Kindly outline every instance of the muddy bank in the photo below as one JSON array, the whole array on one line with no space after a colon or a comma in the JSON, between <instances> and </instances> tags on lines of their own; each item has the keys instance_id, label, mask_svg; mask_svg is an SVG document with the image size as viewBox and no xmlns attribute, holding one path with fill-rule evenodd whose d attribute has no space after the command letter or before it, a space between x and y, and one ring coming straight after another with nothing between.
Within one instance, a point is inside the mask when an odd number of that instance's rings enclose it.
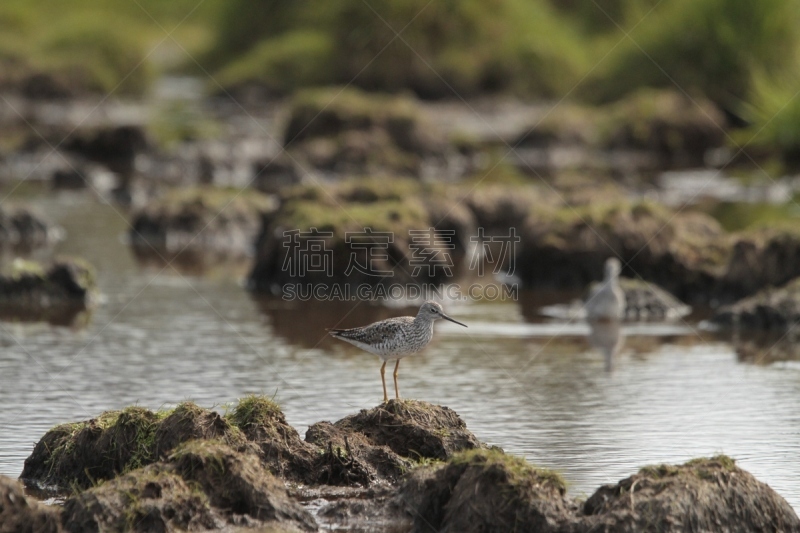
<instances>
[{"instance_id":1,"label":"muddy bank","mask_svg":"<svg viewBox=\"0 0 800 533\"><path fill-rule=\"evenodd\" d=\"M96 285L96 276L94 268L83 260L71 258L60 258L47 267L35 262L18 259L13 262L7 274L0 276L0 318L28 321L45 321L57 324L72 324L78 316L94 307L99 299L99 292Z\"/></svg>"}]
</instances>

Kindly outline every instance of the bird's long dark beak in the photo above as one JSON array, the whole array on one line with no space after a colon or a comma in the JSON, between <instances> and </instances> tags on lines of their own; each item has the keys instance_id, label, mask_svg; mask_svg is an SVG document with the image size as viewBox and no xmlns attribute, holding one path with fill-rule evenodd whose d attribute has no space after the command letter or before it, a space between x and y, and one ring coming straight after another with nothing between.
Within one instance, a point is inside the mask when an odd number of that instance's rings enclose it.
<instances>
[{"instance_id":1,"label":"bird's long dark beak","mask_svg":"<svg viewBox=\"0 0 800 533\"><path fill-rule=\"evenodd\" d=\"M444 314L442 314L442 318L462 326L464 327L468 327L467 325L460 322Z\"/></svg>"}]
</instances>

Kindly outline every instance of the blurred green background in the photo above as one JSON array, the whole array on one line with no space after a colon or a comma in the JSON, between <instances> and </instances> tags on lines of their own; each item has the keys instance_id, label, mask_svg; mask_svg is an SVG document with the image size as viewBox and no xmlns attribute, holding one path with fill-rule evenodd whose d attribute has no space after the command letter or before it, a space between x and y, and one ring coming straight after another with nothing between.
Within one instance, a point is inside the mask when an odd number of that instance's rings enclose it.
<instances>
[{"instance_id":1,"label":"blurred green background","mask_svg":"<svg viewBox=\"0 0 800 533\"><path fill-rule=\"evenodd\" d=\"M800 0L602 0L583 2L572 0L342 0L335 2L308 0L4 0L0 5L0 87L43 72L72 90L135 96L145 94L159 73L197 74L208 80L211 93L257 85L271 94L284 95L300 87L350 83L365 89L396 92L409 90L423 98L452 98L504 93L527 99L569 99L593 104L614 101L641 87L677 87L691 95L705 96L750 125L740 141L781 149L783 153L800 158L800 12Z\"/></svg>"}]
</instances>

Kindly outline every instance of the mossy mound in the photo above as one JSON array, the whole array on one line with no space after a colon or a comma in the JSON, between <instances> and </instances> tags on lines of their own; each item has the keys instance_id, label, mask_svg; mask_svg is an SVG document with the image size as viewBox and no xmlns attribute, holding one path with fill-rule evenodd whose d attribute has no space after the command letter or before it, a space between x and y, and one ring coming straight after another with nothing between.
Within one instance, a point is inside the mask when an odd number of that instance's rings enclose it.
<instances>
[{"instance_id":1,"label":"mossy mound","mask_svg":"<svg viewBox=\"0 0 800 533\"><path fill-rule=\"evenodd\" d=\"M570 505L565 496L566 486L560 475L551 471L534 467L522 459L507 455L498 450L474 450L455 455L444 465L416 469L409 477L395 498L395 505L413 518L415 532L432 531L453 533L531 531L549 532L556 531L570 520Z\"/></svg>"},{"instance_id":2,"label":"mossy mound","mask_svg":"<svg viewBox=\"0 0 800 533\"><path fill-rule=\"evenodd\" d=\"M739 327L747 329L781 331L786 331L793 327L800 319L800 278L797 278L781 288L767 288L732 305L726 306L717 310L712 318L714 323L727 327Z\"/></svg>"},{"instance_id":3,"label":"mossy mound","mask_svg":"<svg viewBox=\"0 0 800 533\"><path fill-rule=\"evenodd\" d=\"M303 441L296 430L286 422L285 416L277 404L264 396L251 395L239 400L238 404L227 413L225 418L233 427L237 428L258 448L260 457L269 468L272 473L282 478L303 482L314 477L314 464L319 451L310 444Z\"/></svg>"},{"instance_id":4,"label":"mossy mound","mask_svg":"<svg viewBox=\"0 0 800 533\"><path fill-rule=\"evenodd\" d=\"M284 132L284 146L294 154L320 169L344 174L420 176L425 160L444 157L448 148L445 138L427 123L412 98L401 96L371 95L352 88L334 88L302 91L292 101L289 121Z\"/></svg>"},{"instance_id":5,"label":"mossy mound","mask_svg":"<svg viewBox=\"0 0 800 533\"><path fill-rule=\"evenodd\" d=\"M127 474L80 493L65 502L63 516L66 530L71 532L88 531L134 531L139 532L185 530L200 530L217 529L219 523L204 493L194 489L178 475L160 464L154 464Z\"/></svg>"},{"instance_id":6,"label":"mossy mound","mask_svg":"<svg viewBox=\"0 0 800 533\"><path fill-rule=\"evenodd\" d=\"M414 461L402 457L386 446L376 445L361 433L326 422L318 422L309 427L305 437L306 441L318 446L322 451L315 463L316 483L330 485L367 487L379 481L397 482L412 466Z\"/></svg>"},{"instance_id":7,"label":"mossy mound","mask_svg":"<svg viewBox=\"0 0 800 533\"><path fill-rule=\"evenodd\" d=\"M185 252L201 252L240 256L246 255L251 251L261 225L261 217L275 208L270 198L254 190L223 189L210 187L192 187L173 190L132 215L132 225L130 233L131 244L138 250L144 252L170 254Z\"/></svg>"},{"instance_id":8,"label":"mossy mound","mask_svg":"<svg viewBox=\"0 0 800 533\"><path fill-rule=\"evenodd\" d=\"M0 317L7 317L11 320L44 321L59 323L61 318L70 317L91 308L96 304L99 293L96 284L95 269L82 259L61 257L48 267L33 261L15 260L6 275L0 275Z\"/></svg>"},{"instance_id":9,"label":"mossy mound","mask_svg":"<svg viewBox=\"0 0 800 533\"><path fill-rule=\"evenodd\" d=\"M765 484L758 481L750 474L738 468L732 460L724 455L710 458L696 459L679 466L663 465L648 467L614 485L604 485L585 502L578 531L636 532L645 531L672 532L695 531L763 532L784 531L800 531L800 521L788 503Z\"/></svg>"},{"instance_id":10,"label":"mossy mound","mask_svg":"<svg viewBox=\"0 0 800 533\"><path fill-rule=\"evenodd\" d=\"M635 275L658 284L682 299L692 302L709 298L728 265L732 241L713 218L699 213L673 213L664 207L648 202L621 202L550 209L543 205L531 214L522 233L523 240L516 261L516 271L531 284L581 288L599 278L605 261L610 256L619 257Z\"/></svg>"},{"instance_id":11,"label":"mossy mound","mask_svg":"<svg viewBox=\"0 0 800 533\"><path fill-rule=\"evenodd\" d=\"M258 290L273 291L292 282L381 286L396 283L440 283L449 276L447 266L451 275L466 251L470 236L475 234L473 217L439 185L423 185L412 179L380 180L376 179L351 179L332 186L301 186L281 193L281 206L274 214L266 218L257 246L257 260L250 275L250 286ZM311 244L321 249L317 255L326 261L316 268L304 268L302 260L313 257L309 254ZM411 231L423 232L418 249L432 250L425 258L413 251ZM431 228L452 232L449 236L439 239L429 238ZM429 269L430 253L435 255L439 265Z\"/></svg>"},{"instance_id":12,"label":"mossy mound","mask_svg":"<svg viewBox=\"0 0 800 533\"><path fill-rule=\"evenodd\" d=\"M362 433L373 445L386 446L400 456L418 459L429 459L446 460L459 451L480 448L481 444L473 434L467 430L466 425L457 414L449 408L413 400L390 400L389 402L344 418L335 424L338 429Z\"/></svg>"},{"instance_id":13,"label":"mossy mound","mask_svg":"<svg viewBox=\"0 0 800 533\"><path fill-rule=\"evenodd\" d=\"M0 476L0 532L5 533L61 533L59 511L51 506L41 505L32 498L26 496L22 485L18 482L4 476Z\"/></svg>"},{"instance_id":14,"label":"mossy mound","mask_svg":"<svg viewBox=\"0 0 800 533\"><path fill-rule=\"evenodd\" d=\"M316 525L312 517L295 501L289 498L283 483L271 475L261 464L257 455L252 453L239 453L220 441L191 441L178 448L168 460L185 480L198 484L209 499L211 506L223 510L233 516L244 515L263 521L291 522L298 524L305 530L316 530Z\"/></svg>"},{"instance_id":15,"label":"mossy mound","mask_svg":"<svg viewBox=\"0 0 800 533\"><path fill-rule=\"evenodd\" d=\"M36 445L31 455L26 459L21 477L24 481L57 486L63 488L74 486L86 488L99 481L110 479L163 458L179 443L195 438L222 438L234 446L244 446L245 440L241 433L231 426L216 413L202 409L191 403L184 403L171 411L155 412L139 407L129 407L121 411L110 411L88 421L59 425L47 432Z\"/></svg>"},{"instance_id":16,"label":"mossy mound","mask_svg":"<svg viewBox=\"0 0 800 533\"><path fill-rule=\"evenodd\" d=\"M724 146L726 122L724 115L709 101L702 98L690 98L675 91L641 90L610 106L599 120L598 138L602 146L613 149L640 149L658 154L660 165L675 166L702 165L705 153L710 149Z\"/></svg>"},{"instance_id":17,"label":"mossy mound","mask_svg":"<svg viewBox=\"0 0 800 533\"><path fill-rule=\"evenodd\" d=\"M510 144L516 148L544 148L556 146L595 146L599 142L598 119L601 111L597 109L565 103L550 110L533 125L525 128Z\"/></svg>"}]
</instances>

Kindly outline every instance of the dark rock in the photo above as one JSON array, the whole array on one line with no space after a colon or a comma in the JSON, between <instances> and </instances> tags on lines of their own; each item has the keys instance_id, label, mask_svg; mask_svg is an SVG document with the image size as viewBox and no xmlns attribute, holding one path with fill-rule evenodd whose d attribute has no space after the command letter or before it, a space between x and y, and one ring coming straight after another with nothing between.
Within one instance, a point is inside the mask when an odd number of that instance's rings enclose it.
<instances>
[{"instance_id":1,"label":"dark rock","mask_svg":"<svg viewBox=\"0 0 800 533\"><path fill-rule=\"evenodd\" d=\"M573 530L577 532L602 532L615 533L647 531L671 532L698 531L724 531L733 533L784 532L800 532L800 521L788 503L765 484L758 481L750 474L736 467L733 460L723 455L707 459L696 459L679 466L664 465L648 467L614 485L606 485L597 490L584 504L583 513Z\"/></svg>"},{"instance_id":2,"label":"dark rock","mask_svg":"<svg viewBox=\"0 0 800 533\"><path fill-rule=\"evenodd\" d=\"M0 533L58 533L62 531L60 524L59 509L52 506L43 505L26 496L20 483L4 476L0 476Z\"/></svg>"},{"instance_id":3,"label":"dark rock","mask_svg":"<svg viewBox=\"0 0 800 533\"><path fill-rule=\"evenodd\" d=\"M732 305L725 306L716 311L711 320L718 325L726 327L739 327L747 329L781 331L785 331L795 326L800 320L800 277L782 287L765 289Z\"/></svg>"}]
</instances>

